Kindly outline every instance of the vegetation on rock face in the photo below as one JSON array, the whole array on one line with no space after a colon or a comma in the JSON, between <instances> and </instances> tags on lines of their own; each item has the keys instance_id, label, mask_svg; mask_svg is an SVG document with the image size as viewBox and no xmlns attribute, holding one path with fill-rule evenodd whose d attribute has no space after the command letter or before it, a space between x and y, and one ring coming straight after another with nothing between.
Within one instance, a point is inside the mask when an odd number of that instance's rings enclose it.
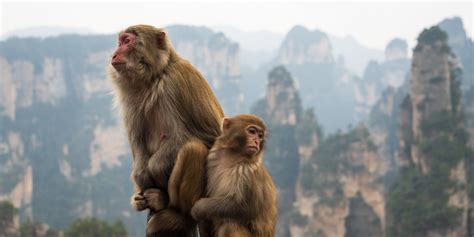
<instances>
[{"instance_id":1,"label":"vegetation on rock face","mask_svg":"<svg viewBox=\"0 0 474 237\"><path fill-rule=\"evenodd\" d=\"M370 139L368 130L364 126L359 126L345 134L337 133L326 138L321 142L317 150L313 152L309 163L301 167L301 184L304 189L309 192L316 192L320 198L320 203L330 204L331 206L338 205L343 198L342 185L335 176L354 173L359 173L365 168L358 164L354 164L351 158L351 151L357 152L368 151L376 152L376 147Z\"/></svg>"},{"instance_id":2,"label":"vegetation on rock face","mask_svg":"<svg viewBox=\"0 0 474 237\"><path fill-rule=\"evenodd\" d=\"M21 223L19 236L22 237L30 237L34 236L47 237L61 237L61 231L56 230L51 228L45 224L36 222L29 220L28 220L22 224Z\"/></svg>"},{"instance_id":3,"label":"vegetation on rock face","mask_svg":"<svg viewBox=\"0 0 474 237\"><path fill-rule=\"evenodd\" d=\"M446 233L449 229L458 227L461 219L462 208L453 207L447 203L452 194L466 189L463 181L452 179L452 171L463 161L469 163L470 151L467 145L468 137L464 124L464 118L460 106L461 91L455 74L452 72L448 79L451 86L450 90L451 110L442 110L429 115L422 116L419 126L420 132L419 137L415 138L411 126L402 126L400 133L405 145L405 153L411 164L402 168L388 194L386 207L387 213L386 219L387 223L386 233L387 237L404 236L408 237L415 236L426 236L430 232ZM433 44L440 41L446 46L447 35L436 26L422 32L418 39L419 43L417 49L422 44ZM412 107L410 97L406 96L401 108L406 113L410 113L413 108L421 111L431 101L425 101L416 108ZM413 154L414 147L418 150L420 154ZM415 164L414 159L421 160Z\"/></svg>"},{"instance_id":4,"label":"vegetation on rock face","mask_svg":"<svg viewBox=\"0 0 474 237\"><path fill-rule=\"evenodd\" d=\"M67 62L63 65L68 65L67 68L76 72L84 71L97 70L86 62L89 54L103 50L112 50L116 44L116 35L110 35L89 36L69 35L61 35L63 36L49 37L44 39L36 38L23 38L20 40L17 38L10 38L0 44L0 55L10 62L19 60L22 61L29 61L35 65L35 70L41 70L41 66L45 57L50 58L60 58Z\"/></svg>"},{"instance_id":5,"label":"vegetation on rock face","mask_svg":"<svg viewBox=\"0 0 474 237\"><path fill-rule=\"evenodd\" d=\"M438 24L440 28L444 31L448 33L449 37L448 41L449 45L452 50L460 60L463 66L463 71L462 80L463 93L470 89L470 87L474 86L474 56L473 52L474 48L474 43L471 38L469 38L464 29L463 23L460 17L452 17L444 20Z\"/></svg>"},{"instance_id":6,"label":"vegetation on rock face","mask_svg":"<svg viewBox=\"0 0 474 237\"><path fill-rule=\"evenodd\" d=\"M426 236L429 231L442 231L457 226L460 220L461 214L460 209L447 206L449 194L447 190L453 187L454 183L448 179L445 175L438 172L432 172L426 175L421 173L421 171L414 167L410 167L401 170L399 180L398 178L390 191L387 202L387 237L393 237L404 236L409 237Z\"/></svg>"},{"instance_id":7,"label":"vegetation on rock face","mask_svg":"<svg viewBox=\"0 0 474 237\"><path fill-rule=\"evenodd\" d=\"M432 27L428 29L424 29L420 34L417 39L419 44L432 44L436 42L437 41L447 42L448 36L446 33L437 26L432 26Z\"/></svg>"},{"instance_id":8,"label":"vegetation on rock face","mask_svg":"<svg viewBox=\"0 0 474 237\"><path fill-rule=\"evenodd\" d=\"M65 233L65 237L92 237L90 236L99 237L127 237L127 232L124 225L121 221L116 221L115 223L111 224L108 223L95 218L86 218L77 220L71 224L69 228Z\"/></svg>"},{"instance_id":9,"label":"vegetation on rock face","mask_svg":"<svg viewBox=\"0 0 474 237\"><path fill-rule=\"evenodd\" d=\"M376 215L371 207L365 203L363 199L360 194L359 194L352 198L351 198L349 203L350 209L349 214L346 219L345 224L346 232L344 237L379 237L383 236L381 221Z\"/></svg>"},{"instance_id":10,"label":"vegetation on rock face","mask_svg":"<svg viewBox=\"0 0 474 237\"><path fill-rule=\"evenodd\" d=\"M295 217L289 213L292 209L295 196L294 192L299 171L299 167L300 159L298 151L298 145L296 137L296 126L294 123L298 124L301 118L301 103L298 92L294 87L294 82L289 72L283 66L279 66L272 69L268 75L268 80L267 93L266 97L256 102L250 112L263 118L267 125L268 133L268 139L263 160L279 191L279 226L277 229L277 235L288 236L290 219ZM274 107L270 106L271 101L279 100ZM295 118L290 119L289 113Z\"/></svg>"},{"instance_id":11,"label":"vegetation on rock face","mask_svg":"<svg viewBox=\"0 0 474 237\"><path fill-rule=\"evenodd\" d=\"M0 54L10 63L17 60L30 62L35 65L35 76L43 72L44 58L56 58L62 62L66 91L66 95L52 104L45 104L34 100L31 107L17 107L15 121L0 112L0 142L4 144L10 133L19 134L23 149L18 161L13 162L11 167L4 170L2 166L12 157L12 150L0 153L0 191L3 193L11 191L24 175L27 166L31 167L33 177L32 182L33 188L31 207L35 220L46 223L54 228L65 228L81 214L81 206L92 200L95 209L93 215L106 219L113 219L123 215L123 211L129 208L128 200L120 198L110 198L110 196L120 197L129 196L132 189L129 178L130 162L125 162L121 166L105 167L95 176L86 174L91 171L91 151L97 126L104 128L116 125L116 117L112 109L112 97L106 93L96 93L84 100L82 82L78 82L82 75L88 74L97 77L97 80L105 80L105 68L87 62L89 55L98 52L103 52L114 47L116 43L116 36L87 36L66 35L42 39L33 38L19 39L10 39L0 43ZM69 167L67 177L61 165ZM138 217L127 219L127 226ZM19 213L23 217L22 208ZM12 78L17 81L22 78ZM126 160L124 156L119 161Z\"/></svg>"},{"instance_id":12,"label":"vegetation on rock face","mask_svg":"<svg viewBox=\"0 0 474 237\"><path fill-rule=\"evenodd\" d=\"M452 51L451 50L447 44L447 41L448 37L447 33L440 29L440 27L436 26L432 26L432 27L428 29L424 29L420 34L417 39L418 43L414 50L414 52L420 52L422 48L422 45L433 44L437 42L439 42L443 43L443 45L441 49L441 53L449 53Z\"/></svg>"},{"instance_id":13,"label":"vegetation on rock face","mask_svg":"<svg viewBox=\"0 0 474 237\"><path fill-rule=\"evenodd\" d=\"M14 222L14 217L17 215L18 211L13 205L12 203L6 201L2 201L1 203L0 201L0 236L8 236L12 234L10 232Z\"/></svg>"},{"instance_id":14,"label":"vegetation on rock face","mask_svg":"<svg viewBox=\"0 0 474 237\"><path fill-rule=\"evenodd\" d=\"M49 237L107 237L127 237L128 235L125 226L121 220L117 220L112 224L97 218L84 218L75 220L66 230L59 230L51 228L47 225L36 221L28 220L19 226L15 226L14 221L18 214L18 210L8 201L2 201L0 204L0 236L11 237L30 237L34 236Z\"/></svg>"},{"instance_id":15,"label":"vegetation on rock face","mask_svg":"<svg viewBox=\"0 0 474 237\"><path fill-rule=\"evenodd\" d=\"M323 130L322 128L318 123L315 116L314 111L313 109L308 109L303 112L303 115L300 122L297 124L295 134L296 132L296 138L298 142L299 145L310 145L314 136L315 134L317 139L322 139L324 134L323 135Z\"/></svg>"}]
</instances>

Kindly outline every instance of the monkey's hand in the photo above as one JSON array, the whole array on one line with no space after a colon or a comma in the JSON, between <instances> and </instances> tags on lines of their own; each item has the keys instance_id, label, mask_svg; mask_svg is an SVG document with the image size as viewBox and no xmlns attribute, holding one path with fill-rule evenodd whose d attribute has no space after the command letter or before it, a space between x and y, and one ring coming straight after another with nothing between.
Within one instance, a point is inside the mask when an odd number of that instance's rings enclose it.
<instances>
[{"instance_id":1,"label":"monkey's hand","mask_svg":"<svg viewBox=\"0 0 474 237\"><path fill-rule=\"evenodd\" d=\"M199 200L198 200L192 208L191 211L191 216L192 216L194 220L199 221L204 220L206 216L205 210L207 204L206 203L208 199L209 198L203 198Z\"/></svg>"},{"instance_id":2,"label":"monkey's hand","mask_svg":"<svg viewBox=\"0 0 474 237\"><path fill-rule=\"evenodd\" d=\"M133 208L138 211L142 211L148 207L147 202L147 201L143 195L142 196L141 192L136 192L138 193L134 193L131 198L131 204L132 208Z\"/></svg>"},{"instance_id":3,"label":"monkey's hand","mask_svg":"<svg viewBox=\"0 0 474 237\"><path fill-rule=\"evenodd\" d=\"M167 204L167 195L163 192L161 190L152 188L153 189L148 189L144 191L143 195L149 208L154 209L152 210L158 211L163 209L166 208Z\"/></svg>"}]
</instances>

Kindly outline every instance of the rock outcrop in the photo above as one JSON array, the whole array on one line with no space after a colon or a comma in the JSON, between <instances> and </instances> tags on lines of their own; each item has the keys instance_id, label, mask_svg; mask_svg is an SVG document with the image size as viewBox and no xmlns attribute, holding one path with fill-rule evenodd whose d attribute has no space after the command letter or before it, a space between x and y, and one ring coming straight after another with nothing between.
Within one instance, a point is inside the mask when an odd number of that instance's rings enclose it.
<instances>
[{"instance_id":1,"label":"rock outcrop","mask_svg":"<svg viewBox=\"0 0 474 237\"><path fill-rule=\"evenodd\" d=\"M447 41L447 34L438 27L434 26L423 31L418 38L418 43L414 50L411 71L409 94L402 103L400 114L400 153L398 160L400 171L396 180L388 195L389 199L387 207L388 236L408 236L415 235L435 237L440 236L466 236L467 226L468 202L466 165L467 159L467 140L460 102L461 98L459 73L460 69L456 57L452 53ZM406 220L400 223L400 218Z\"/></svg>"},{"instance_id":2,"label":"rock outcrop","mask_svg":"<svg viewBox=\"0 0 474 237\"><path fill-rule=\"evenodd\" d=\"M318 30L310 31L302 26L295 26L289 31L280 48L277 60L279 63L286 64L298 64L300 65L306 63L322 63L335 61L333 59L331 45L328 36L324 33Z\"/></svg>"},{"instance_id":3,"label":"rock outcrop","mask_svg":"<svg viewBox=\"0 0 474 237\"><path fill-rule=\"evenodd\" d=\"M469 38L466 32L461 18L457 17L453 17L444 20L437 25L448 34L448 44L453 52L457 57L462 65L462 78L461 87L464 93L465 92L474 86L474 43L472 39L473 38Z\"/></svg>"},{"instance_id":4,"label":"rock outcrop","mask_svg":"<svg viewBox=\"0 0 474 237\"><path fill-rule=\"evenodd\" d=\"M354 88L355 92L355 97L357 102L357 106L355 110L356 116L361 119L366 119L371 109L376 103L379 100L382 93L387 87L391 87L396 90L405 82L409 69L409 65L410 61L408 57L407 44L404 40L396 38L389 42L385 50L385 62L370 61L367 65L363 75L358 82L357 86Z\"/></svg>"},{"instance_id":5,"label":"rock outcrop","mask_svg":"<svg viewBox=\"0 0 474 237\"><path fill-rule=\"evenodd\" d=\"M385 205L383 177L387 169L387 163L379 157L377 150L370 137L367 128L361 125L345 134L339 134L332 135L322 141L309 160L301 165L301 193L294 214L294 224L292 228L292 236L308 236L313 235L333 237L340 236L380 236L384 228ZM364 230L356 227L363 224Z\"/></svg>"},{"instance_id":6,"label":"rock outcrop","mask_svg":"<svg viewBox=\"0 0 474 237\"><path fill-rule=\"evenodd\" d=\"M262 117L267 124L269 132L269 137L264 157L264 161L278 189L279 219L277 226L277 232L276 236L289 236L290 232L290 215L295 199L295 186L299 171L299 159L300 161L298 142L296 136L297 126L302 118L302 107L298 92L294 86L294 82L290 74L283 66L279 66L270 71L268 75L268 83L265 97L257 102L252 109L252 113L256 114Z\"/></svg>"},{"instance_id":7,"label":"rock outcrop","mask_svg":"<svg viewBox=\"0 0 474 237\"><path fill-rule=\"evenodd\" d=\"M343 60L339 61L334 60L331 43L326 33L316 30L309 30L302 26L295 26L286 34L285 38L280 47L279 53L274 62L276 64L283 64L292 75L295 81L296 87L299 89L303 106L308 108L312 107L317 115L319 121L327 131L331 132L345 128L348 124L355 123L354 110L355 102L354 91L355 81L343 64ZM334 110L335 106L339 109Z\"/></svg>"}]
</instances>

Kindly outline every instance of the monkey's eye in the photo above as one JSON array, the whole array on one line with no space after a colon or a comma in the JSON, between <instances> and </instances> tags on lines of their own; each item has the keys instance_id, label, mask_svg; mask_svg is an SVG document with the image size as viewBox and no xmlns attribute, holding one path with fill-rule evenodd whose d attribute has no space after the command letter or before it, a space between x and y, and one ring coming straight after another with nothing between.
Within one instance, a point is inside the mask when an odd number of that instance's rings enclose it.
<instances>
[{"instance_id":1,"label":"monkey's eye","mask_svg":"<svg viewBox=\"0 0 474 237\"><path fill-rule=\"evenodd\" d=\"M129 44L130 42L129 38L125 38L124 41L125 44Z\"/></svg>"},{"instance_id":2,"label":"monkey's eye","mask_svg":"<svg viewBox=\"0 0 474 237\"><path fill-rule=\"evenodd\" d=\"M250 127L249 126L248 131L251 135L254 135L258 133L258 130L254 127Z\"/></svg>"}]
</instances>

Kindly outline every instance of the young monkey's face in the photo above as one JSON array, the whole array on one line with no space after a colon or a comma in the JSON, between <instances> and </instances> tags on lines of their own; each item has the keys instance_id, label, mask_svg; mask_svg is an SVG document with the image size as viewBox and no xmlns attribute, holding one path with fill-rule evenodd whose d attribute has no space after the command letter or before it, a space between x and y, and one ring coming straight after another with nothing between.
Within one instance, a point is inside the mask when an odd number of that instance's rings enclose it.
<instances>
[{"instance_id":1,"label":"young monkey's face","mask_svg":"<svg viewBox=\"0 0 474 237\"><path fill-rule=\"evenodd\" d=\"M249 158L252 158L259 155L264 148L266 136L266 127L263 121L257 116L249 114L244 114L222 119L222 135L218 139L222 147L231 148L236 155L243 155Z\"/></svg>"},{"instance_id":2,"label":"young monkey's face","mask_svg":"<svg viewBox=\"0 0 474 237\"><path fill-rule=\"evenodd\" d=\"M245 152L247 155L252 156L256 154L261 150L261 146L264 138L264 133L263 129L255 125L250 125L246 127L247 144L246 142Z\"/></svg>"}]
</instances>

